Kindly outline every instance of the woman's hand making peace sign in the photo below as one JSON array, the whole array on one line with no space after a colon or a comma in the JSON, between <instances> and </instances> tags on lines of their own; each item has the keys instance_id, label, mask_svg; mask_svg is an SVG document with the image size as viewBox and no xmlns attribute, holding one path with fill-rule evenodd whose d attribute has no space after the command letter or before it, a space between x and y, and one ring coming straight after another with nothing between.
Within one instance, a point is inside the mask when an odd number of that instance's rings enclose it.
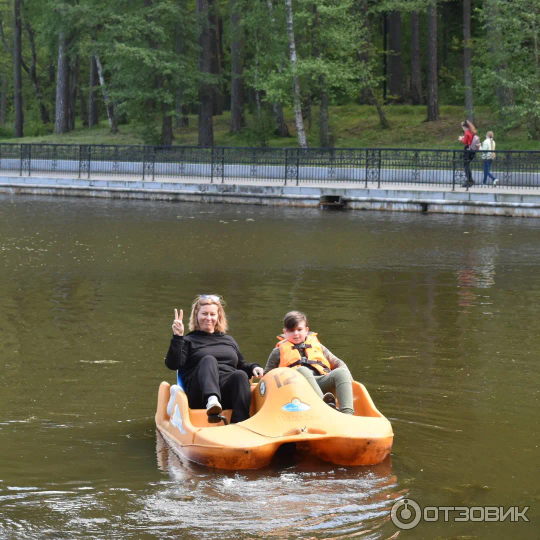
<instances>
[{"instance_id":1,"label":"woman's hand making peace sign","mask_svg":"<svg viewBox=\"0 0 540 540\"><path fill-rule=\"evenodd\" d=\"M174 310L175 318L172 327L174 335L181 336L183 336L184 332L183 315L183 311L181 308L179 313L177 309Z\"/></svg>"}]
</instances>

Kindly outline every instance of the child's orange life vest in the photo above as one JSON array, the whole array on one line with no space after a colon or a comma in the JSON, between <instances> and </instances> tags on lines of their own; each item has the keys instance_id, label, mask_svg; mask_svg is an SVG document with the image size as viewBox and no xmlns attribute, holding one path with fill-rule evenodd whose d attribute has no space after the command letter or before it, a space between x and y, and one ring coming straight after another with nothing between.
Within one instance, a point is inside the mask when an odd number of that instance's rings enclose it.
<instances>
[{"instance_id":1,"label":"child's orange life vest","mask_svg":"<svg viewBox=\"0 0 540 540\"><path fill-rule=\"evenodd\" d=\"M280 362L279 367L286 367L297 368L301 366L306 366L314 368L320 375L325 375L331 371L331 366L328 360L324 356L321 344L317 338L317 334L309 332L303 344L295 345L281 336L277 336L281 341L276 344L280 351Z\"/></svg>"}]
</instances>

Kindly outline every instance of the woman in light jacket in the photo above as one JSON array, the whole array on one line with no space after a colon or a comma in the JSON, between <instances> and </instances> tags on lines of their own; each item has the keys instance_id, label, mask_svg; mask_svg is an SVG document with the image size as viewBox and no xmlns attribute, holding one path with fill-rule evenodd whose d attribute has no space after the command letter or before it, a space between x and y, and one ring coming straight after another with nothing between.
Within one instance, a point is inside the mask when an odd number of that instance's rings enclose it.
<instances>
[{"instance_id":1,"label":"woman in light jacket","mask_svg":"<svg viewBox=\"0 0 540 540\"><path fill-rule=\"evenodd\" d=\"M485 139L481 146L484 171L483 184L487 184L487 178L489 177L493 180L493 184L495 187L498 183L498 179L490 172L491 163L495 157L495 149L496 145L494 139L494 135L492 131L488 131Z\"/></svg>"}]
</instances>

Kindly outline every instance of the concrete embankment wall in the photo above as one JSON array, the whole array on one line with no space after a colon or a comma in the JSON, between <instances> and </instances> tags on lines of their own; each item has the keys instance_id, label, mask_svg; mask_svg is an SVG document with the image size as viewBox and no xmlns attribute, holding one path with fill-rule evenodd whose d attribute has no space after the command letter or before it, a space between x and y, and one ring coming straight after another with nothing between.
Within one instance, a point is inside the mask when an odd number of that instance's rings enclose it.
<instances>
[{"instance_id":1,"label":"concrete embankment wall","mask_svg":"<svg viewBox=\"0 0 540 540\"><path fill-rule=\"evenodd\" d=\"M67 196L195 202L302 207L318 207L322 197L340 197L346 209L361 210L398 211L512 216L519 217L540 217L540 194L516 190L492 191L460 191L414 188L405 189L400 186L377 188L314 186L270 186L239 184L185 183L174 182L115 180L95 180L64 178L14 177L0 177L0 193L14 194Z\"/></svg>"}]
</instances>

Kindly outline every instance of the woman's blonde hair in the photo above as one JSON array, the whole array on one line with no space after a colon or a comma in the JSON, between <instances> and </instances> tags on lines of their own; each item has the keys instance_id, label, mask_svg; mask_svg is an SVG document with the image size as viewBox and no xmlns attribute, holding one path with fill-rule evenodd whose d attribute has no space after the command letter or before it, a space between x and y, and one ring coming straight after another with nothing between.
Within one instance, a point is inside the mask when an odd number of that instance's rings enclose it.
<instances>
[{"instance_id":1,"label":"woman's blonde hair","mask_svg":"<svg viewBox=\"0 0 540 540\"><path fill-rule=\"evenodd\" d=\"M225 333L228 329L228 323L224 309L225 304L222 298L218 295L198 295L193 302L189 323L189 331L200 330L198 322L198 313L203 305L216 305L218 309L218 320L214 331L216 331Z\"/></svg>"},{"instance_id":2,"label":"woman's blonde hair","mask_svg":"<svg viewBox=\"0 0 540 540\"><path fill-rule=\"evenodd\" d=\"M488 131L486 135L487 137L492 139L493 137L494 139L494 135L492 131Z\"/></svg>"}]
</instances>

